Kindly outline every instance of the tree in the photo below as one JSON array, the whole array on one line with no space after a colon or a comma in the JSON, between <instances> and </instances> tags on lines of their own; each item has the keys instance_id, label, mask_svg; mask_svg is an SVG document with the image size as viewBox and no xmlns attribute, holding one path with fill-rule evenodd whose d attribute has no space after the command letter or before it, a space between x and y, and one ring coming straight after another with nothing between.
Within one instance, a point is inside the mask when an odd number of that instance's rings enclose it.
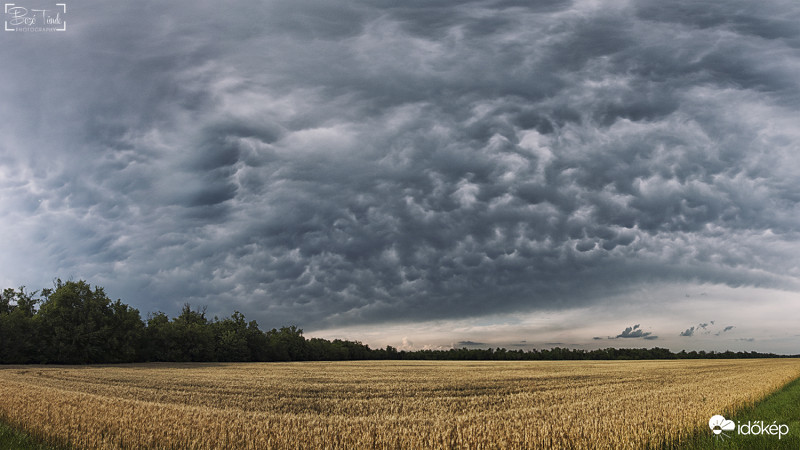
<instances>
[{"instance_id":1,"label":"tree","mask_svg":"<svg viewBox=\"0 0 800 450\"><path fill-rule=\"evenodd\" d=\"M47 296L35 318L40 331L42 350L42 362L77 364L109 362L126 362L135 360L143 325L138 311L122 304L120 300L112 304L102 288L97 286L93 290L89 284L82 280L77 282L69 281L65 283L58 279L55 290Z\"/></svg>"},{"instance_id":2,"label":"tree","mask_svg":"<svg viewBox=\"0 0 800 450\"><path fill-rule=\"evenodd\" d=\"M206 308L204 307L199 310L192 310L190 304L186 303L183 308L181 314L177 317L173 319L173 325L175 343L178 350L178 361L213 361L215 356L215 341L213 332L205 316Z\"/></svg>"},{"instance_id":3,"label":"tree","mask_svg":"<svg viewBox=\"0 0 800 450\"><path fill-rule=\"evenodd\" d=\"M216 342L216 359L219 361L251 361L251 352L248 343L248 325L244 317L239 311L235 311L230 317L214 323Z\"/></svg>"},{"instance_id":4,"label":"tree","mask_svg":"<svg viewBox=\"0 0 800 450\"><path fill-rule=\"evenodd\" d=\"M164 313L160 312L148 314L147 325L144 331L144 343L142 346L142 352L146 361L177 361L181 360L179 351L177 347L177 339L173 325L170 321L169 317Z\"/></svg>"},{"instance_id":5,"label":"tree","mask_svg":"<svg viewBox=\"0 0 800 450\"><path fill-rule=\"evenodd\" d=\"M16 291L12 289L5 289L0 296L0 344L0 362L20 364L38 362L37 349L38 334L33 318L35 311L35 306L40 300L35 298L37 291L26 293L24 285Z\"/></svg>"},{"instance_id":6,"label":"tree","mask_svg":"<svg viewBox=\"0 0 800 450\"><path fill-rule=\"evenodd\" d=\"M270 360L281 361L303 361L309 359L309 350L305 339L302 334L303 330L293 325L289 327L283 327L279 330L273 329L267 332L268 344L270 351Z\"/></svg>"},{"instance_id":7,"label":"tree","mask_svg":"<svg viewBox=\"0 0 800 450\"><path fill-rule=\"evenodd\" d=\"M109 305L111 315L107 319L111 331L106 348L106 361L114 363L140 361L144 360L144 355L142 351L142 347L144 336L144 325L138 310L123 303L118 299Z\"/></svg>"},{"instance_id":8,"label":"tree","mask_svg":"<svg viewBox=\"0 0 800 450\"><path fill-rule=\"evenodd\" d=\"M267 336L259 328L257 322L254 320L248 323L246 338L247 338L247 343L250 354L253 361L267 361L269 349L268 347L269 343Z\"/></svg>"},{"instance_id":9,"label":"tree","mask_svg":"<svg viewBox=\"0 0 800 450\"><path fill-rule=\"evenodd\" d=\"M39 291L27 292L25 290L25 286L20 286L16 292L14 289L8 288L4 289L0 298L0 314L8 314L15 310L18 310L27 317L32 317L36 310L36 305L42 300L34 298Z\"/></svg>"}]
</instances>

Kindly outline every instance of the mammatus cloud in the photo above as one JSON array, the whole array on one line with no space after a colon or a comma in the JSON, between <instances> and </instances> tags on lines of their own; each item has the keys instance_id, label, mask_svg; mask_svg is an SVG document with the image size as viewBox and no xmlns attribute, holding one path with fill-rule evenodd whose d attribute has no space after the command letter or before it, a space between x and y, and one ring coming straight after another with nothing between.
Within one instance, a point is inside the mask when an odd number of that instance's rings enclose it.
<instances>
[{"instance_id":1,"label":"mammatus cloud","mask_svg":"<svg viewBox=\"0 0 800 450\"><path fill-rule=\"evenodd\" d=\"M208 305L211 314L241 310L267 327L296 322L306 328L372 323L441 319L580 307L654 283L697 283L798 289L798 260L800 101L800 4L794 1L702 3L552 1L544 2L354 2L334 7L322 0L258 3L242 9L179 0L154 8L89 1L70 9L72 29L55 41L37 34L5 33L1 60L27 62L6 66L0 76L0 235L9 236L1 272L6 286L47 284L53 276L86 278L145 311L177 312L183 302ZM617 337L657 338L634 327Z\"/></svg>"}]
</instances>

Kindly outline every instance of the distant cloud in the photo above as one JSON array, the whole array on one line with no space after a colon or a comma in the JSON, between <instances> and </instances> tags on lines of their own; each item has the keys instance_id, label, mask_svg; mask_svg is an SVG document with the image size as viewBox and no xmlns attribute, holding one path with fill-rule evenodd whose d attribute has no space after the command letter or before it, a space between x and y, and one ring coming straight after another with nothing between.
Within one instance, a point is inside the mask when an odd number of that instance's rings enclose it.
<instances>
[{"instance_id":1,"label":"distant cloud","mask_svg":"<svg viewBox=\"0 0 800 450\"><path fill-rule=\"evenodd\" d=\"M658 338L658 336L653 336L651 332L645 332L640 328L640 324L637 324L632 327L628 327L621 333L616 336L616 338L644 338L649 340L653 340Z\"/></svg>"},{"instance_id":2,"label":"distant cloud","mask_svg":"<svg viewBox=\"0 0 800 450\"><path fill-rule=\"evenodd\" d=\"M707 335L712 333L711 328L715 325L715 321L713 320L706 323L701 323L696 326L693 326L680 333L680 336L687 337L692 337L698 331L702 330L702 334ZM713 334L715 336L719 336L723 333L729 331L735 327L733 326L727 326Z\"/></svg>"},{"instance_id":3,"label":"distant cloud","mask_svg":"<svg viewBox=\"0 0 800 450\"><path fill-rule=\"evenodd\" d=\"M732 326L725 326L724 329L716 333L715 332L715 336L719 336L723 333L727 332L736 327Z\"/></svg>"},{"instance_id":4,"label":"distant cloud","mask_svg":"<svg viewBox=\"0 0 800 450\"><path fill-rule=\"evenodd\" d=\"M460 341L456 344L459 346L482 346L486 345L485 343L481 342L477 342L466 340L468 341Z\"/></svg>"},{"instance_id":5,"label":"distant cloud","mask_svg":"<svg viewBox=\"0 0 800 450\"><path fill-rule=\"evenodd\" d=\"M562 342L546 342L545 345L552 346L557 346L566 345Z\"/></svg>"},{"instance_id":6,"label":"distant cloud","mask_svg":"<svg viewBox=\"0 0 800 450\"><path fill-rule=\"evenodd\" d=\"M737 341L753 342L756 340L753 338L738 338Z\"/></svg>"},{"instance_id":7,"label":"distant cloud","mask_svg":"<svg viewBox=\"0 0 800 450\"><path fill-rule=\"evenodd\" d=\"M603 338L596 336L591 339L595 340L602 340Z\"/></svg>"},{"instance_id":8,"label":"distant cloud","mask_svg":"<svg viewBox=\"0 0 800 450\"><path fill-rule=\"evenodd\" d=\"M413 350L414 348L414 343L407 338L409 337L403 337L401 341L401 344L399 348L401 350Z\"/></svg>"}]
</instances>

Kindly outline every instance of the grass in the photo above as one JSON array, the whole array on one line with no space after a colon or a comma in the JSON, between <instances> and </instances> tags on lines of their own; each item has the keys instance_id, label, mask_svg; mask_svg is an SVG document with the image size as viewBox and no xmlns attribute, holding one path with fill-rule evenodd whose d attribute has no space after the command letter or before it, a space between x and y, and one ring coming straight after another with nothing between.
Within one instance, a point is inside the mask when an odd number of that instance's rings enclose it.
<instances>
[{"instance_id":1,"label":"grass","mask_svg":"<svg viewBox=\"0 0 800 450\"><path fill-rule=\"evenodd\" d=\"M723 440L713 436L709 428L704 429L694 435L692 439L680 448L701 450L708 449L745 449L749 450L770 449L800 449L800 377L754 405L738 411L730 417L724 413L725 418L733 421L737 426L735 430L726 432L730 436ZM782 435L779 440L777 435L770 434L748 435L739 434L741 425L752 424L763 421L764 426L788 424L788 434Z\"/></svg>"},{"instance_id":2,"label":"grass","mask_svg":"<svg viewBox=\"0 0 800 450\"><path fill-rule=\"evenodd\" d=\"M51 447L41 443L36 439L29 435L0 422L0 450L54 450L56 447Z\"/></svg>"}]
</instances>

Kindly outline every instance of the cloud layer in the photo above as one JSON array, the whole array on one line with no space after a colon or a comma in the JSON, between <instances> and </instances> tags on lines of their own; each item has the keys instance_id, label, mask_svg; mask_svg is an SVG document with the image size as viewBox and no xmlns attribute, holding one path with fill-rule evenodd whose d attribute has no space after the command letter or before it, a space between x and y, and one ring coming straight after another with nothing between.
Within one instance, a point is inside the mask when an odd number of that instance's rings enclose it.
<instances>
[{"instance_id":1,"label":"cloud layer","mask_svg":"<svg viewBox=\"0 0 800 450\"><path fill-rule=\"evenodd\" d=\"M0 140L0 233L13 238L1 267L6 285L40 282L56 275L88 278L143 309L175 311L186 300L225 314L236 308L270 326L291 322L316 327L404 320L443 319L584 306L653 282L685 282L798 289L799 162L800 82L800 6L792 1L716 3L686 1L666 6L659 2L496 1L450 2L346 2L336 8L323 1L247 3L223 9L214 2L170 2L154 10L139 4L123 6L92 2L70 7L69 30L61 35L8 33L0 52L3 61L18 61L1 73Z\"/></svg>"}]
</instances>

